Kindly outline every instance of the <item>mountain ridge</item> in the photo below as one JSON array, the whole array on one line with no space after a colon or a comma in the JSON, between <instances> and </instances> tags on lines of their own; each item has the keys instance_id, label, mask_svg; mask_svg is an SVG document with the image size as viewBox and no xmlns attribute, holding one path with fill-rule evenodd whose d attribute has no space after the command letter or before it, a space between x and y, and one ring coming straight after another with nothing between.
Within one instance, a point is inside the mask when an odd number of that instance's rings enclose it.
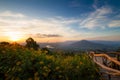
<instances>
[{"instance_id":1,"label":"mountain ridge","mask_svg":"<svg viewBox=\"0 0 120 80\"><path fill-rule=\"evenodd\" d=\"M80 40L78 41L67 41L63 42L51 43L39 43L41 47L45 47L49 45L55 48L61 49L74 50L98 50L96 49L101 50L114 50L118 48L119 47L120 47L119 43L120 44L119 40L118 42L114 41L112 42L110 41L96 41L92 40L94 41L86 40ZM114 46L112 43L114 42Z\"/></svg>"}]
</instances>

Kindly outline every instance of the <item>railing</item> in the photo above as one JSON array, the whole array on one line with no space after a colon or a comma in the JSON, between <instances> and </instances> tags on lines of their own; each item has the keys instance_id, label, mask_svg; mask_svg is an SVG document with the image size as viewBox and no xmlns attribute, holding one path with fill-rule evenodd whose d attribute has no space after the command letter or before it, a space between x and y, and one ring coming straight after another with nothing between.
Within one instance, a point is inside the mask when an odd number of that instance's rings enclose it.
<instances>
[{"instance_id":1,"label":"railing","mask_svg":"<svg viewBox=\"0 0 120 80\"><path fill-rule=\"evenodd\" d=\"M116 76L120 76L120 63L119 58L120 60L120 54L116 53L114 53L116 56L117 54L117 56L113 58L113 57L108 56L108 55L103 53L99 54L95 54L94 52L90 52L89 55L97 65L103 69L104 69L104 73L108 74L109 76L112 75ZM109 80L111 80L110 77ZM112 54L113 54L113 53L112 52Z\"/></svg>"},{"instance_id":2,"label":"railing","mask_svg":"<svg viewBox=\"0 0 120 80\"><path fill-rule=\"evenodd\" d=\"M116 55L115 56L118 61L120 61L120 52L110 52L108 54Z\"/></svg>"}]
</instances>

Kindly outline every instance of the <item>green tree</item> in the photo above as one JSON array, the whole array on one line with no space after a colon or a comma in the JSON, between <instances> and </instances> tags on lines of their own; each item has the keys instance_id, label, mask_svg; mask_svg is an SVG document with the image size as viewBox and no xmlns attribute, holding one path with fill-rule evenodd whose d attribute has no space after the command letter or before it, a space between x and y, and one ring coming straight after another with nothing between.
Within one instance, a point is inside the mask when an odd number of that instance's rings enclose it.
<instances>
[{"instance_id":1,"label":"green tree","mask_svg":"<svg viewBox=\"0 0 120 80\"><path fill-rule=\"evenodd\" d=\"M35 40L34 42L34 39L30 37L30 39L29 37L26 41L26 47L29 48L33 48L34 50L38 50L39 46L36 42Z\"/></svg>"}]
</instances>

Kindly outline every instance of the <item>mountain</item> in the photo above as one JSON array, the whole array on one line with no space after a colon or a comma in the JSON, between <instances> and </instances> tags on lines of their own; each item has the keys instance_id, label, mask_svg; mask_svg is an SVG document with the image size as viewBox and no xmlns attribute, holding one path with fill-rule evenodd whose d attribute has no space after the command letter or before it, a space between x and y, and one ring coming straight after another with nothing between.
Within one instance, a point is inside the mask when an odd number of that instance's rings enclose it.
<instances>
[{"instance_id":1,"label":"mountain","mask_svg":"<svg viewBox=\"0 0 120 80\"><path fill-rule=\"evenodd\" d=\"M113 42L115 43L108 41L92 41L86 40L82 40L80 41L69 41L54 43L40 43L40 47L45 47L49 46L55 49L70 50L74 51L85 50L99 50L108 51L112 51L118 49L119 46L118 45L119 42Z\"/></svg>"},{"instance_id":2,"label":"mountain","mask_svg":"<svg viewBox=\"0 0 120 80\"><path fill-rule=\"evenodd\" d=\"M69 48L77 50L94 50L99 49L100 50L107 49L111 49L112 47L113 46L108 46L103 44L91 42L92 41L82 40L80 41L78 41L73 43L69 45Z\"/></svg>"},{"instance_id":3,"label":"mountain","mask_svg":"<svg viewBox=\"0 0 120 80\"><path fill-rule=\"evenodd\" d=\"M103 44L115 47L120 47L120 41L109 41L97 40L93 40L90 42L93 42Z\"/></svg>"}]
</instances>

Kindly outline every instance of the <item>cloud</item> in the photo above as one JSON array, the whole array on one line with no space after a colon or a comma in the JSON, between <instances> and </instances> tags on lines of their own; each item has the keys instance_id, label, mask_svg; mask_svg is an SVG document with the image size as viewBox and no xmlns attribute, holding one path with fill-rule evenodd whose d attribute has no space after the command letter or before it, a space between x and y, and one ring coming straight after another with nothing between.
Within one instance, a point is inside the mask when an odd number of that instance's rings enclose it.
<instances>
[{"instance_id":1,"label":"cloud","mask_svg":"<svg viewBox=\"0 0 120 80\"><path fill-rule=\"evenodd\" d=\"M0 12L0 17L6 17L19 18L24 18L26 16L20 13L14 13L10 11L6 11L1 13Z\"/></svg>"},{"instance_id":2,"label":"cloud","mask_svg":"<svg viewBox=\"0 0 120 80\"><path fill-rule=\"evenodd\" d=\"M91 33L91 29L105 29L117 27L120 27L120 21L117 17L117 20L116 17L117 16L119 16L120 14L116 14L118 15L111 17L108 17L112 15L110 14L113 14L113 10L109 7L104 6L100 8L97 8L94 12L88 13L88 15L87 17L85 16L77 18L67 18L59 16L55 17L40 19L32 18L28 16L26 16L20 13L16 13L11 11L7 11L11 13L10 14L5 16L6 11L1 13L0 14L0 36L4 36L3 35L8 33L9 32L17 32L17 30L20 34L18 35L22 36L25 35L27 37L32 36L36 38L42 38L42 39L46 38L50 39L51 38L56 38L73 39L78 39L90 37L98 34ZM17 14L21 14L23 16L21 16ZM88 30L86 33L86 29ZM84 30L82 29L87 28ZM79 27L81 28L76 28ZM4 12L4 16L3 14Z\"/></svg>"},{"instance_id":3,"label":"cloud","mask_svg":"<svg viewBox=\"0 0 120 80\"><path fill-rule=\"evenodd\" d=\"M95 10L96 9L103 7L105 4L106 6L107 0L94 0L94 2L92 6Z\"/></svg>"},{"instance_id":4,"label":"cloud","mask_svg":"<svg viewBox=\"0 0 120 80\"><path fill-rule=\"evenodd\" d=\"M120 35L111 35L109 36L101 36L90 38L87 39L89 40L101 40L114 41L120 41Z\"/></svg>"},{"instance_id":5,"label":"cloud","mask_svg":"<svg viewBox=\"0 0 120 80\"><path fill-rule=\"evenodd\" d=\"M39 33L35 34L29 34L29 35L34 37L37 38L53 38L62 37L62 35L54 34L44 34Z\"/></svg>"},{"instance_id":6,"label":"cloud","mask_svg":"<svg viewBox=\"0 0 120 80\"><path fill-rule=\"evenodd\" d=\"M59 17L55 17L44 19L38 19L27 17L29 16L23 17L17 14L20 14L24 16L23 14L19 13L15 13L10 11L8 12L11 12L10 15L3 16L3 13L7 13L5 12L7 11L0 13L0 32L1 32L5 34L7 32L12 32L17 31L21 32L21 36L22 35L30 36L27 34L33 34L34 36L37 34L37 36L36 37L41 37L41 38L45 37L47 38L54 37L58 38L59 37L69 37L69 38L79 34L79 32L76 32L75 29L74 29L70 27L71 25L79 22L79 19L69 18L65 18L58 16ZM41 33L43 34L38 34L36 33ZM10 16L11 18L8 17ZM19 16L20 18L17 17Z\"/></svg>"},{"instance_id":7,"label":"cloud","mask_svg":"<svg viewBox=\"0 0 120 80\"><path fill-rule=\"evenodd\" d=\"M98 0L94 0L94 2L92 6L94 9L97 9L98 7L97 8Z\"/></svg>"},{"instance_id":8,"label":"cloud","mask_svg":"<svg viewBox=\"0 0 120 80\"><path fill-rule=\"evenodd\" d=\"M112 21L107 25L112 28L115 27L120 27L120 20L114 20Z\"/></svg>"},{"instance_id":9,"label":"cloud","mask_svg":"<svg viewBox=\"0 0 120 80\"><path fill-rule=\"evenodd\" d=\"M103 28L107 27L108 23L109 25L110 19L107 17L112 13L112 9L108 7L102 7L98 9L97 9L93 12L92 12L87 16L89 17L83 18L85 19L81 21L80 24L81 27L84 28L92 29L97 28Z\"/></svg>"},{"instance_id":10,"label":"cloud","mask_svg":"<svg viewBox=\"0 0 120 80\"><path fill-rule=\"evenodd\" d=\"M107 0L106 1L104 0L94 0L94 2L92 6L95 10L95 11L90 13L89 16L82 21L81 20L80 26L82 26L84 28L93 29L97 28L98 29L102 29L100 28L104 29L111 28L120 27L120 20L119 19L120 15L119 12L120 12L118 9L117 11L113 10L111 6L106 6L107 2Z\"/></svg>"}]
</instances>

